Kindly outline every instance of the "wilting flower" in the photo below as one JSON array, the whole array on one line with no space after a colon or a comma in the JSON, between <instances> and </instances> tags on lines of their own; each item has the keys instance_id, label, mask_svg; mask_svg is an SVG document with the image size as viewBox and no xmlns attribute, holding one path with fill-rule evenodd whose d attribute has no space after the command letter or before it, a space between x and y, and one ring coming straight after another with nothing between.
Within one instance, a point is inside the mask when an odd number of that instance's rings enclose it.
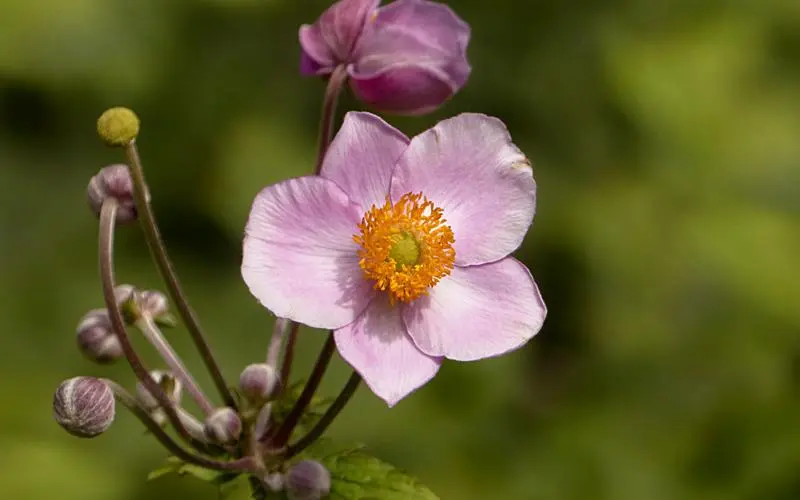
<instances>
[{"instance_id":1,"label":"wilting flower","mask_svg":"<svg viewBox=\"0 0 800 500\"><path fill-rule=\"evenodd\" d=\"M307 75L327 75L340 65L346 65L352 89L361 100L381 110L409 114L421 114L436 108L449 98L465 84L471 69L465 56L471 29L446 5L425 0L398 0L378 9L379 0L342 0L331 6L313 25L305 25L300 28L299 37L302 49L301 72Z\"/></svg>"},{"instance_id":2,"label":"wilting flower","mask_svg":"<svg viewBox=\"0 0 800 500\"><path fill-rule=\"evenodd\" d=\"M265 188L256 196L246 229L242 274L253 295L275 314L318 328L335 329L335 339L340 355L358 371L376 394L392 405L434 376L444 358L467 361L499 355L522 346L539 331L547 311L527 267L508 255L519 247L531 223L535 212L535 185L529 161L515 146L501 120L478 114L465 114L443 121L409 141L403 134L370 113L348 113L326 156L320 175L292 179Z\"/></svg>"}]
</instances>

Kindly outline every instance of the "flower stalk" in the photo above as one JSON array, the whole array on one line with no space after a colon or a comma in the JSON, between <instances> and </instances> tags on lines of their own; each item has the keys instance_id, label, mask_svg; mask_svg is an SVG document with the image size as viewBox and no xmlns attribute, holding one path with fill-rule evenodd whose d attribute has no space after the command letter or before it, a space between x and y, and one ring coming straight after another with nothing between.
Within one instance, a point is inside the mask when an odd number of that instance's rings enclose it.
<instances>
[{"instance_id":1,"label":"flower stalk","mask_svg":"<svg viewBox=\"0 0 800 500\"><path fill-rule=\"evenodd\" d=\"M310 403L321 381L335 350L334 334L330 332L317 359L312 372L300 395L286 418L282 423L270 441L273 444L277 447L281 447L287 444L292 432Z\"/></svg>"},{"instance_id":2,"label":"flower stalk","mask_svg":"<svg viewBox=\"0 0 800 500\"><path fill-rule=\"evenodd\" d=\"M216 460L191 453L176 442L155 422L147 411L140 407L135 398L117 383L108 379L103 379L113 391L116 399L133 413L168 451L181 460L187 463L215 470L237 472L255 472L257 468L253 457L248 456L229 462Z\"/></svg>"},{"instance_id":3,"label":"flower stalk","mask_svg":"<svg viewBox=\"0 0 800 500\"><path fill-rule=\"evenodd\" d=\"M137 378L158 402L178 434L187 442L191 443L193 438L184 427L178 415L174 406L163 389L150 375L149 371L140 358L133 347L127 334L124 321L115 293L113 261L114 235L118 203L114 198L109 198L104 202L101 210L99 228L99 250L100 272L105 303L108 310L113 329L119 339L124 355L135 374Z\"/></svg>"},{"instance_id":4,"label":"flower stalk","mask_svg":"<svg viewBox=\"0 0 800 500\"><path fill-rule=\"evenodd\" d=\"M229 389L202 329L196 314L189 304L188 299L183 291L158 228L154 212L146 194L148 190L140 158L135 140L131 140L124 148L134 185L134 196L142 227L148 246L170 294L177 307L180 314L216 386L226 405L236 409L236 403Z\"/></svg>"},{"instance_id":5,"label":"flower stalk","mask_svg":"<svg viewBox=\"0 0 800 500\"><path fill-rule=\"evenodd\" d=\"M294 457L305 449L324 434L327 429L355 393L362 380L360 375L354 371L351 375L341 392L309 433L304 436L295 443L289 446L286 452L286 458Z\"/></svg>"},{"instance_id":6,"label":"flower stalk","mask_svg":"<svg viewBox=\"0 0 800 500\"><path fill-rule=\"evenodd\" d=\"M214 410L214 406L196 382L194 378L186 368L181 359L166 340L150 315L146 314L142 314L135 322L136 327L153 346L170 369L173 375L180 380L189 394L198 406L205 416L209 416Z\"/></svg>"}]
</instances>

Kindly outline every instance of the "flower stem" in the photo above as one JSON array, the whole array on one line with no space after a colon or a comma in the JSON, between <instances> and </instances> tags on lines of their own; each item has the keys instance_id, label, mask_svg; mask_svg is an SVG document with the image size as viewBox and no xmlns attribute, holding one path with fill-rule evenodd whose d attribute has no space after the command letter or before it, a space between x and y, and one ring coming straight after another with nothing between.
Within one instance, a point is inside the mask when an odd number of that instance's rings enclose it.
<instances>
[{"instance_id":1,"label":"flower stem","mask_svg":"<svg viewBox=\"0 0 800 500\"><path fill-rule=\"evenodd\" d=\"M345 65L340 65L335 68L328 81L324 96L321 114L316 164L314 174L319 175L321 171L325 156L332 139L338 101L348 77ZM286 388L288 384L293 360L294 352L299 327L297 323L291 322L291 328L286 343L281 372L281 379Z\"/></svg>"},{"instance_id":2,"label":"flower stem","mask_svg":"<svg viewBox=\"0 0 800 500\"><path fill-rule=\"evenodd\" d=\"M298 454L323 435L329 426L355 393L362 379L362 378L355 370L350 377L342 390L335 400L308 434L307 434L295 443L289 446L286 452L286 459L290 458Z\"/></svg>"},{"instance_id":3,"label":"flower stem","mask_svg":"<svg viewBox=\"0 0 800 500\"><path fill-rule=\"evenodd\" d=\"M210 348L196 315L183 291L160 234L152 207L149 203L147 185L135 141L132 141L125 146L125 150L134 186L134 198L148 246L159 270L167 286L169 292L216 386L226 405L236 409L236 403L230 391Z\"/></svg>"},{"instance_id":4,"label":"flower stem","mask_svg":"<svg viewBox=\"0 0 800 500\"><path fill-rule=\"evenodd\" d=\"M340 65L335 68L330 77L327 84L324 97L322 111L320 126L317 161L315 169L315 175L319 175L323 164L325 155L332 139L337 106L340 94L343 89L348 77L345 65Z\"/></svg>"},{"instance_id":5,"label":"flower stem","mask_svg":"<svg viewBox=\"0 0 800 500\"><path fill-rule=\"evenodd\" d=\"M245 457L234 461L226 462L216 460L194 454L185 449L176 442L151 418L150 414L137 403L136 399L117 383L108 379L102 379L111 388L117 400L132 412L171 454L184 462L210 469L225 471L252 472L256 470L253 457Z\"/></svg>"},{"instance_id":6,"label":"flower stem","mask_svg":"<svg viewBox=\"0 0 800 500\"><path fill-rule=\"evenodd\" d=\"M214 407L192 376L188 371L180 358L164 337L162 333L153 320L149 315L143 314L134 324L142 333L158 352L173 374L185 387L202 412L207 416L214 412Z\"/></svg>"},{"instance_id":7,"label":"flower stem","mask_svg":"<svg viewBox=\"0 0 800 500\"><path fill-rule=\"evenodd\" d=\"M280 353L281 348L289 330L292 322L285 318L277 318L274 327L267 353L266 360L266 364L277 370Z\"/></svg>"},{"instance_id":8,"label":"flower stem","mask_svg":"<svg viewBox=\"0 0 800 500\"><path fill-rule=\"evenodd\" d=\"M318 357L312 372L302 392L295 403L290 412L270 441L276 447L283 447L288 441L292 432L310 403L321 381L335 350L335 344L333 332L330 332Z\"/></svg>"},{"instance_id":9,"label":"flower stem","mask_svg":"<svg viewBox=\"0 0 800 500\"><path fill-rule=\"evenodd\" d=\"M280 379L284 389L289 386L289 379L293 362L297 335L298 335L300 324L292 321L290 321L290 328L283 356Z\"/></svg>"},{"instance_id":10,"label":"flower stem","mask_svg":"<svg viewBox=\"0 0 800 500\"><path fill-rule=\"evenodd\" d=\"M118 203L115 199L109 198L102 204L99 227L99 251L100 271L104 298L113 329L117 336L125 356L136 376L164 410L170 422L181 437L190 444L194 440L183 426L174 406L163 389L150 375L149 371L135 351L126 332L124 321L115 294L115 288L113 262L114 233Z\"/></svg>"}]
</instances>

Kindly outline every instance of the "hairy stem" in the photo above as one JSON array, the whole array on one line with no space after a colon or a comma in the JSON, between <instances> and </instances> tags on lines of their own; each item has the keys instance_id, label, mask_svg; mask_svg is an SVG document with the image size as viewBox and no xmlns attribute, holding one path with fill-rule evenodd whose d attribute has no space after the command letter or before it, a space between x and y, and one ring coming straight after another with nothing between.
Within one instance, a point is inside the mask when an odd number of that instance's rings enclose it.
<instances>
[{"instance_id":1,"label":"hairy stem","mask_svg":"<svg viewBox=\"0 0 800 500\"><path fill-rule=\"evenodd\" d=\"M330 332L317 359L312 372L303 390L286 418L270 441L275 447L282 447L287 443L293 431L312 399L321 381L335 350L335 345L333 332Z\"/></svg>"},{"instance_id":2,"label":"hairy stem","mask_svg":"<svg viewBox=\"0 0 800 500\"><path fill-rule=\"evenodd\" d=\"M180 358L163 336L161 331L149 315L143 314L135 323L135 325L155 348L176 378L183 384L187 391L203 413L207 416L214 412L214 407L187 369Z\"/></svg>"},{"instance_id":3,"label":"hairy stem","mask_svg":"<svg viewBox=\"0 0 800 500\"><path fill-rule=\"evenodd\" d=\"M289 446L286 452L286 458L290 458L301 452L316 440L321 437L333 421L349 401L356 391L362 379L360 375L354 371L350 377L342 390L335 400L312 429L311 431L295 443Z\"/></svg>"},{"instance_id":4,"label":"hairy stem","mask_svg":"<svg viewBox=\"0 0 800 500\"><path fill-rule=\"evenodd\" d=\"M149 202L147 185L135 141L131 141L125 148L134 187L134 197L136 206L147 243L158 269L166 284L168 291L180 314L216 386L226 405L236 409L236 403L219 368L194 311L189 304L188 300L183 291L160 234L152 207Z\"/></svg>"},{"instance_id":5,"label":"hairy stem","mask_svg":"<svg viewBox=\"0 0 800 500\"><path fill-rule=\"evenodd\" d=\"M191 436L183 426L173 404L163 389L150 375L149 371L135 351L127 334L123 318L115 294L115 288L113 264L114 235L118 203L114 198L110 198L102 204L99 228L99 251L100 271L104 298L109 314L113 329L119 340L124 354L130 366L139 380L164 410L168 419L179 435L190 444L193 440Z\"/></svg>"},{"instance_id":6,"label":"hairy stem","mask_svg":"<svg viewBox=\"0 0 800 500\"><path fill-rule=\"evenodd\" d=\"M215 470L238 472L252 472L256 470L254 461L252 457L246 457L233 461L228 462L220 461L197 455L185 449L172 439L152 418L149 413L138 404L135 398L114 381L107 379L102 379L113 391L117 400L132 412L170 453L184 462Z\"/></svg>"}]
</instances>

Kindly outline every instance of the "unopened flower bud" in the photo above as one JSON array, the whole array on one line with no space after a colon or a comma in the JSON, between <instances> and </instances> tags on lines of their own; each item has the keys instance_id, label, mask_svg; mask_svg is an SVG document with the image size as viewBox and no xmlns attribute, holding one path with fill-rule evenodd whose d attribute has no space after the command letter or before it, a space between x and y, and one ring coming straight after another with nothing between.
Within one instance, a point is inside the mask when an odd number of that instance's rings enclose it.
<instances>
[{"instance_id":1,"label":"unopened flower bud","mask_svg":"<svg viewBox=\"0 0 800 500\"><path fill-rule=\"evenodd\" d=\"M126 324L133 325L144 315L152 319L160 326L174 327L178 323L175 319L169 312L169 302L167 298L163 293L153 290L138 290L130 285L121 285L114 289L116 297Z\"/></svg>"},{"instance_id":2,"label":"unopened flower bud","mask_svg":"<svg viewBox=\"0 0 800 500\"><path fill-rule=\"evenodd\" d=\"M263 363L248 365L240 375L239 384L240 393L250 402L256 405L266 403L274 394L279 384L279 377L277 371L270 365Z\"/></svg>"},{"instance_id":3,"label":"unopened flower bud","mask_svg":"<svg viewBox=\"0 0 800 500\"><path fill-rule=\"evenodd\" d=\"M133 184L128 167L123 164L114 164L103 168L96 175L91 178L87 188L87 195L90 207L94 214L99 217L103 203L110 198L117 200L118 206L116 218L118 223L123 224L135 221L137 217L137 212L133 196Z\"/></svg>"},{"instance_id":4,"label":"unopened flower bud","mask_svg":"<svg viewBox=\"0 0 800 500\"><path fill-rule=\"evenodd\" d=\"M132 110L122 107L115 107L107 110L98 118L97 125L97 130L100 137L108 146L117 147L126 146L136 138L138 134L140 126L140 122L138 117Z\"/></svg>"},{"instance_id":5,"label":"unopened flower bud","mask_svg":"<svg viewBox=\"0 0 800 500\"><path fill-rule=\"evenodd\" d=\"M181 382L177 379L169 372L154 370L149 374L164 391L170 401L176 405L180 403L183 388ZM141 381L136 384L136 395L138 403L146 410L151 411L157 410L160 406L157 400L147 389Z\"/></svg>"},{"instance_id":6,"label":"unopened flower bud","mask_svg":"<svg viewBox=\"0 0 800 500\"><path fill-rule=\"evenodd\" d=\"M154 319L156 323L162 326L167 326L174 327L177 322L173 316L169 312L169 301L164 293L159 291L151 290L144 290L136 293L136 299L139 310L141 314L145 314Z\"/></svg>"},{"instance_id":7,"label":"unopened flower bud","mask_svg":"<svg viewBox=\"0 0 800 500\"><path fill-rule=\"evenodd\" d=\"M270 491L274 492L278 492L283 490L285 481L283 473L277 472L272 472L266 474L262 479L263 483L268 487Z\"/></svg>"},{"instance_id":8,"label":"unopened flower bud","mask_svg":"<svg viewBox=\"0 0 800 500\"><path fill-rule=\"evenodd\" d=\"M115 415L115 398L112 390L106 383L99 379L92 377L76 377L65 381L60 385L55 393L53 401L53 413L55 419L66 431L75 436L85 438L92 438L106 431L113 422Z\"/></svg>"},{"instance_id":9,"label":"unopened flower bud","mask_svg":"<svg viewBox=\"0 0 800 500\"><path fill-rule=\"evenodd\" d=\"M331 477L329 472L320 462L313 460L304 460L291 467L286 475L285 486L290 500L319 500L325 497L330 493L331 485Z\"/></svg>"},{"instance_id":10,"label":"unopened flower bud","mask_svg":"<svg viewBox=\"0 0 800 500\"><path fill-rule=\"evenodd\" d=\"M110 364L123 356L123 351L119 340L113 330L107 309L95 309L88 312L81 320L76 330L78 347L84 356L93 361L100 364Z\"/></svg>"},{"instance_id":11,"label":"unopened flower bud","mask_svg":"<svg viewBox=\"0 0 800 500\"><path fill-rule=\"evenodd\" d=\"M132 297L136 289L133 285L127 284L122 284L116 286L114 290L115 299L117 304L121 306Z\"/></svg>"},{"instance_id":12,"label":"unopened flower bud","mask_svg":"<svg viewBox=\"0 0 800 500\"><path fill-rule=\"evenodd\" d=\"M209 440L215 443L224 445L234 443L239 437L242 431L242 423L240 418L234 410L228 407L223 407L215 410L206 420L204 424L204 431Z\"/></svg>"}]
</instances>

